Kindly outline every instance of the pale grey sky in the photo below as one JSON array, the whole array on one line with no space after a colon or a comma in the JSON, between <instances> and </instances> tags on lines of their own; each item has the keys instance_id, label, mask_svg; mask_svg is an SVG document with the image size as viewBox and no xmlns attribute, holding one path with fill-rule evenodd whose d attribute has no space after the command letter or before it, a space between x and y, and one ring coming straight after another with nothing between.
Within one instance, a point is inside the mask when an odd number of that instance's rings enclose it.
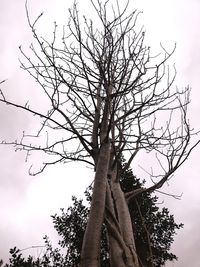
<instances>
[{"instance_id":1,"label":"pale grey sky","mask_svg":"<svg viewBox=\"0 0 200 267\"><path fill-rule=\"evenodd\" d=\"M42 237L46 234L55 239L50 216L56 212L62 207L66 207L70 204L71 194L80 195L93 177L92 172L83 165L78 167L74 164L55 167L36 177L30 177L27 172L31 162L25 163L23 153L14 153L11 147L0 146L0 166L1 170L0 183L0 209L1 213L0 234L0 258L7 258L9 249L15 245L20 248L43 244ZM147 40L155 51L159 48L160 41L168 47L172 47L177 42L177 49L173 58L178 72L177 80L174 85L182 87L188 84L192 87L190 113L190 121L193 126L199 129L200 100L199 86L200 82L200 32L199 28L200 22L200 1L196 0L131 0L131 6L144 11L140 18L139 22L143 24L146 30ZM167 192L179 194L183 192L182 200L178 201L171 198L165 198L165 202L175 216L176 220L185 223L184 229L179 231L173 246L173 251L179 256L179 261L167 266L186 267L200 267L199 252L200 235L199 231L200 223L200 197L199 190L200 182L199 178L200 168L199 160L200 148L198 147L183 167L177 173L166 188ZM1 86L9 97L24 104L29 97L37 104L40 95L37 84L23 71L19 69L18 59L20 55L18 48L19 44L27 49L32 40L31 34L26 21L24 0L1 0L0 7L0 34L1 38L0 47L0 80L7 79L6 83ZM29 0L29 7L31 16L36 16L45 10L45 14L38 26L42 34L51 34L55 20L61 25L67 21L67 9L73 1L56 0ZM24 113L18 112L14 109L0 104L0 111L1 126L0 131L0 139L14 139L20 135L24 129L32 131L36 125L37 121ZM88 0L80 6L86 13ZM33 158L36 163L41 158Z\"/></svg>"}]
</instances>

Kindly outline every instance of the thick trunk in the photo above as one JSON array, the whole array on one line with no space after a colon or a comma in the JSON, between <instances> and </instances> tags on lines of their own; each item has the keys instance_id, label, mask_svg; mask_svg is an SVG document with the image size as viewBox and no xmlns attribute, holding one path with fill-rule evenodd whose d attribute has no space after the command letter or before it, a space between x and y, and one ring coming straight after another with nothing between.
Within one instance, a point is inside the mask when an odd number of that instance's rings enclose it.
<instances>
[{"instance_id":1,"label":"thick trunk","mask_svg":"<svg viewBox=\"0 0 200 267\"><path fill-rule=\"evenodd\" d=\"M99 267L100 265L99 257L100 251L100 246L101 230L104 218L105 205L106 189L106 185L109 165L110 153L110 145L108 142L102 144L99 154L95 177L90 213L83 241L81 256L81 267Z\"/></svg>"},{"instance_id":2,"label":"thick trunk","mask_svg":"<svg viewBox=\"0 0 200 267\"><path fill-rule=\"evenodd\" d=\"M120 184L116 181L112 183L112 192L113 190L114 199L117 211L117 214L122 236L125 244L125 250L123 256L124 260L126 264L126 267L139 267L138 259L136 251L135 245L131 220L127 203L125 199L124 194L121 189Z\"/></svg>"},{"instance_id":3,"label":"thick trunk","mask_svg":"<svg viewBox=\"0 0 200 267\"><path fill-rule=\"evenodd\" d=\"M127 203L125 199L124 194L121 189L120 185L117 179L117 165L109 174L110 179L107 184L106 205L106 218L108 234L109 241L110 255L110 263L111 267L139 267L137 256L135 248L135 244L134 240L131 220Z\"/></svg>"},{"instance_id":4,"label":"thick trunk","mask_svg":"<svg viewBox=\"0 0 200 267\"><path fill-rule=\"evenodd\" d=\"M123 239L121 242L122 236L121 238L121 233L117 219L113 203L113 199L109 184L107 182L106 202L106 206L108 210L106 213L106 220L108 236L109 247L110 265L112 267L126 267L123 260Z\"/></svg>"}]
</instances>

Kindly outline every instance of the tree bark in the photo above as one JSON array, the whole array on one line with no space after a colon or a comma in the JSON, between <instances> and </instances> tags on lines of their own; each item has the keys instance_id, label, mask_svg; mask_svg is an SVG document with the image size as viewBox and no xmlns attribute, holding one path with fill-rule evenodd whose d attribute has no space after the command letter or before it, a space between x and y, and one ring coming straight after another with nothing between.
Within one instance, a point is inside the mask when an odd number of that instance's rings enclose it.
<instances>
[{"instance_id":1,"label":"tree bark","mask_svg":"<svg viewBox=\"0 0 200 267\"><path fill-rule=\"evenodd\" d=\"M106 221L108 236L109 248L110 262L110 266L113 267L126 267L126 266L123 260L123 244L122 246L123 241L123 239L121 243L119 239L122 239L121 234L121 233L118 222L116 216L113 200L112 194L111 192L110 185L107 185L106 204L107 209L108 207L109 212L106 213Z\"/></svg>"},{"instance_id":2,"label":"tree bark","mask_svg":"<svg viewBox=\"0 0 200 267\"><path fill-rule=\"evenodd\" d=\"M139 267L138 257L137 256L134 238L133 233L132 225L128 207L124 194L121 189L120 185L118 181L114 181L113 183L112 181L112 189L114 197L115 204L116 206L118 219L121 231L122 236L125 244L125 250L123 255L125 263L126 263L125 267Z\"/></svg>"},{"instance_id":3,"label":"tree bark","mask_svg":"<svg viewBox=\"0 0 200 267\"><path fill-rule=\"evenodd\" d=\"M110 142L108 141L103 143L100 149L98 161L95 175L93 192L90 212L88 221L83 241L81 257L81 267L100 267L100 247L101 231L104 218L105 205L106 191L106 185L109 165L110 153Z\"/></svg>"},{"instance_id":4,"label":"tree bark","mask_svg":"<svg viewBox=\"0 0 200 267\"><path fill-rule=\"evenodd\" d=\"M121 189L119 182L117 178L117 166L115 166L109 174L109 180L107 183L106 206L106 219L108 234L110 254L110 263L111 267L139 267L138 259L136 251L133 233L131 220L127 203L124 194Z\"/></svg>"}]
</instances>

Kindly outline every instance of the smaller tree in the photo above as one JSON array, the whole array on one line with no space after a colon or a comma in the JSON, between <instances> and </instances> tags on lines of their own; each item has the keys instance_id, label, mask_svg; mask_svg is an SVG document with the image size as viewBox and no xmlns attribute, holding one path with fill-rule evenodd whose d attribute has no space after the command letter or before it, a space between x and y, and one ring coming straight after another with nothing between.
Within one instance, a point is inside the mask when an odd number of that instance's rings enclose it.
<instances>
[{"instance_id":1,"label":"smaller tree","mask_svg":"<svg viewBox=\"0 0 200 267\"><path fill-rule=\"evenodd\" d=\"M158 198L145 191L143 194L137 196L129 201L129 210L131 217L133 227L137 253L140 261L140 266L152 266L156 267L163 266L168 261L177 260L177 256L170 252L171 245L174 240L173 238L177 230L184 226L181 224L177 224L174 220L174 216L170 214L168 209L166 208L159 209L157 204ZM68 208L66 212L61 208L61 215L54 214L53 218L54 226L58 233L61 237L61 241L59 243L63 248L67 248L67 262L69 267L76 266L80 263L80 256L83 238L86 226L89 209L83 204L83 200L79 200L75 197L72 197L73 205ZM120 179L120 184L123 191L126 195L133 190L137 190L143 187L145 182L140 182L140 180L135 177L129 168ZM105 224L102 230L101 247L101 267L109 267L109 247L107 241ZM91 196L89 188L85 193L87 201L91 201Z\"/></svg>"}]
</instances>

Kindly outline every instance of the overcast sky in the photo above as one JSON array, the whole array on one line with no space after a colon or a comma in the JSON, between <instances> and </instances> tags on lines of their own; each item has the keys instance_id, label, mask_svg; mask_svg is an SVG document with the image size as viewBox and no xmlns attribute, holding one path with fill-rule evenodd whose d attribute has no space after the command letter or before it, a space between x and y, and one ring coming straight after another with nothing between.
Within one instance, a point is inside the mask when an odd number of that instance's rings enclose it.
<instances>
[{"instance_id":1,"label":"overcast sky","mask_svg":"<svg viewBox=\"0 0 200 267\"><path fill-rule=\"evenodd\" d=\"M60 207L67 207L70 203L71 195L80 195L92 179L92 172L83 165L79 166L72 164L62 166L58 165L48 170L36 177L30 177L27 172L31 162L25 163L25 153L15 153L13 148L6 146L0 146L0 210L1 214L0 231L0 258L8 259L8 250L15 245L21 249L35 245L43 245L42 237L46 234L56 240L56 236L52 226L50 215L58 212ZM171 48L177 42L177 50L173 59L176 64L178 74L175 85L181 87L189 85L192 87L191 104L189 111L191 124L200 130L199 122L200 106L200 28L200 0L130 0L132 6L144 11L140 18L140 23L144 24L147 31L147 39L152 48L156 50L160 42ZM27 50L32 38L25 16L24 0L0 0L0 34L1 38L0 47L0 80L7 79L6 83L0 86L9 98L22 103L31 98L32 102L36 103L40 97L38 86L24 71L20 70L18 58L21 57L17 47L21 45ZM176 194L183 194L181 202L170 198L165 199L165 204L175 216L177 222L182 222L186 225L183 230L179 231L173 246L173 251L179 256L179 261L167 266L188 267L200 267L199 253L200 235L199 229L200 225L200 196L199 192L200 182L199 178L200 168L199 160L200 148L198 147L187 162L177 173L165 190ZM67 21L67 10L72 1L56 0L29 0L30 15L34 18L44 10L44 16L38 26L42 34L48 34L52 32L55 19L61 25ZM0 139L14 140L22 134L22 130L32 131L37 124L36 120L26 114L4 105L0 103ZM89 0L83 1L81 6L87 13ZM29 251L37 256L38 251ZM36 162L40 162L40 158L32 159ZM165 198L161 195L161 201Z\"/></svg>"}]
</instances>

